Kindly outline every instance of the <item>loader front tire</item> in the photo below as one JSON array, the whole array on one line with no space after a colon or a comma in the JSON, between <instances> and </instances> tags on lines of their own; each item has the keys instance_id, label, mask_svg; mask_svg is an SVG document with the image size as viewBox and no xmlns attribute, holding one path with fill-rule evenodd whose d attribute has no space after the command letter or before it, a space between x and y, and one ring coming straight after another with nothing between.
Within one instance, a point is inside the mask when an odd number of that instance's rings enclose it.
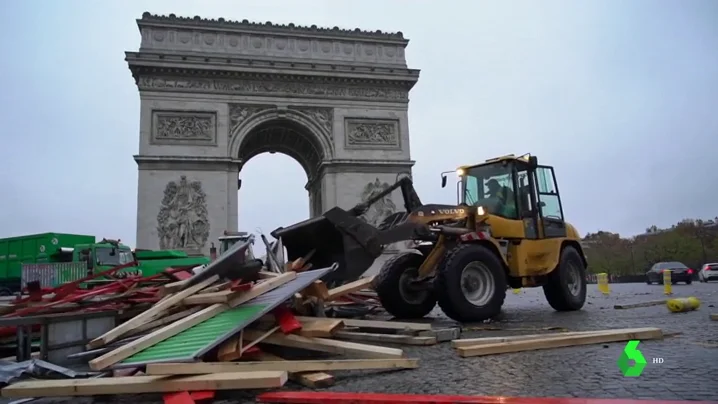
<instances>
[{"instance_id":1,"label":"loader front tire","mask_svg":"<svg viewBox=\"0 0 718 404\"><path fill-rule=\"evenodd\" d=\"M432 311L436 304L436 299L432 290L412 290L408 282L417 277L419 268L424 260L424 256L411 252L405 252L396 255L385 262L374 282L374 288L383 307L388 313L397 318L404 319L413 319L422 318Z\"/></svg>"},{"instance_id":2,"label":"loader front tire","mask_svg":"<svg viewBox=\"0 0 718 404\"><path fill-rule=\"evenodd\" d=\"M439 268L435 282L435 292L438 297L438 303L444 313L451 318L460 322L471 322L482 321L494 317L500 313L506 296L507 284L506 274L502 263L493 251L484 246L476 244L461 244L448 252L443 262Z\"/></svg>"},{"instance_id":3,"label":"loader front tire","mask_svg":"<svg viewBox=\"0 0 718 404\"><path fill-rule=\"evenodd\" d=\"M547 300L551 307L558 311L573 311L580 310L584 305L586 298L586 289L585 266L578 252L575 248L568 246L563 249L558 267L548 275L548 281L543 287L544 293Z\"/></svg>"}]
</instances>

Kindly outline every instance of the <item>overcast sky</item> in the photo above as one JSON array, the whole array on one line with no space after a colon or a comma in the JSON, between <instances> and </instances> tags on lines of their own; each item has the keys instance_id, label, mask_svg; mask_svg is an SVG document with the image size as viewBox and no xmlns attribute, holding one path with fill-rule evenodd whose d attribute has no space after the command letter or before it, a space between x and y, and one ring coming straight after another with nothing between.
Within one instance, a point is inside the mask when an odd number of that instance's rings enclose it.
<instances>
[{"instance_id":1,"label":"overcast sky","mask_svg":"<svg viewBox=\"0 0 718 404\"><path fill-rule=\"evenodd\" d=\"M714 218L718 213L718 162L718 0L657 1L642 0L540 1L316 0L139 1L5 0L0 2L0 71L4 80L0 110L2 146L0 150L0 237L50 231L80 233L121 239L134 246L136 226L137 168L132 156L138 152L140 98L124 59L124 51L139 49L140 37L135 21L143 12L322 26L403 32L411 41L406 53L409 67L421 70L420 80L410 94L410 133L415 182L423 201L453 203L456 196L453 188L440 189L439 172L502 154L533 152L540 162L556 166L566 216L583 233L604 229L628 235L638 233L650 225L667 226L685 217ZM241 172L240 229L266 231L307 218L306 176L297 163L285 155L264 155L253 158Z\"/></svg>"}]
</instances>

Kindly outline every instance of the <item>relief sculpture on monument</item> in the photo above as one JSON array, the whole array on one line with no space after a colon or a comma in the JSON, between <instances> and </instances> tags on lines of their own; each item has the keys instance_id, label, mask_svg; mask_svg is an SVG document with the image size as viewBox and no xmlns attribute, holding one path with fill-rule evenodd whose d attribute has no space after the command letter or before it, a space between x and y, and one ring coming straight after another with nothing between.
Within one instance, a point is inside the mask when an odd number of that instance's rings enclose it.
<instances>
[{"instance_id":1,"label":"relief sculpture on monument","mask_svg":"<svg viewBox=\"0 0 718 404\"><path fill-rule=\"evenodd\" d=\"M157 218L160 249L200 250L205 246L209 236L210 227L205 193L200 181L188 181L186 176L181 176L179 181L170 181L165 188L161 207Z\"/></svg>"},{"instance_id":2,"label":"relief sculpture on monument","mask_svg":"<svg viewBox=\"0 0 718 404\"><path fill-rule=\"evenodd\" d=\"M391 199L391 195L387 195L375 203L369 206L368 210L361 216L362 219L375 226L379 226L383 220L395 212L397 208L395 204ZM375 181L367 183L363 189L360 197L362 202L365 202L374 196L390 187L390 183L380 181L377 177Z\"/></svg>"},{"instance_id":3,"label":"relief sculpture on monument","mask_svg":"<svg viewBox=\"0 0 718 404\"><path fill-rule=\"evenodd\" d=\"M351 119L347 121L346 140L347 146L352 147L362 147L369 146L387 148L394 148L400 145L398 129L397 121L387 120L359 119Z\"/></svg>"}]
</instances>

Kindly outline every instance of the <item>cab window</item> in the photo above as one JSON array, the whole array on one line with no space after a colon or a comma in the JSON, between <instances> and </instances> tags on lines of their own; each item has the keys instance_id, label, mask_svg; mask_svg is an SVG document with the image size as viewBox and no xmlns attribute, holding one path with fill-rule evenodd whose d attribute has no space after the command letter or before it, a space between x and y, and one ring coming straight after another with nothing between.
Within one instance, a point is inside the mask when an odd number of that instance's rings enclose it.
<instances>
[{"instance_id":1,"label":"cab window","mask_svg":"<svg viewBox=\"0 0 718 404\"><path fill-rule=\"evenodd\" d=\"M537 183L538 197L541 207L542 216L548 218L563 220L563 218L560 201L556 186L552 168L548 167L538 167L536 172L537 176Z\"/></svg>"},{"instance_id":2,"label":"cab window","mask_svg":"<svg viewBox=\"0 0 718 404\"><path fill-rule=\"evenodd\" d=\"M516 198L513 180L511 164L496 163L494 164L468 168L465 172L463 178L463 183L464 193L462 202L472 206L482 206L490 213L499 216L514 219L518 218L518 210L516 204Z\"/></svg>"}]
</instances>

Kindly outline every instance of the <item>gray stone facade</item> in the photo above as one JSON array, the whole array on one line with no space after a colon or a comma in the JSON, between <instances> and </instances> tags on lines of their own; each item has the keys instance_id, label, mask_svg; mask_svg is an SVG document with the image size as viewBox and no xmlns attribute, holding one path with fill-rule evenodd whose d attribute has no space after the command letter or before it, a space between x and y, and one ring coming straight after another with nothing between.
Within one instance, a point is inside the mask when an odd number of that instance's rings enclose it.
<instances>
[{"instance_id":1,"label":"gray stone facade","mask_svg":"<svg viewBox=\"0 0 718 404\"><path fill-rule=\"evenodd\" d=\"M244 163L256 155L268 151L284 153L296 159L306 171L309 179L306 187L310 201L310 215L315 216L334 206L349 208L382 186L393 183L399 174L410 173L414 163L410 157L408 118L409 91L418 80L419 71L407 68L404 51L409 41L400 33L390 33L253 23L145 14L137 21L142 37L139 52L126 52L126 59L138 87L141 101L139 154L135 156L139 171L138 188L137 247L151 249L174 247L208 252L210 244L226 230L238 230L237 212L241 207L238 177ZM367 220L376 221L394 209L403 209L399 192L367 214Z\"/></svg>"}]
</instances>

